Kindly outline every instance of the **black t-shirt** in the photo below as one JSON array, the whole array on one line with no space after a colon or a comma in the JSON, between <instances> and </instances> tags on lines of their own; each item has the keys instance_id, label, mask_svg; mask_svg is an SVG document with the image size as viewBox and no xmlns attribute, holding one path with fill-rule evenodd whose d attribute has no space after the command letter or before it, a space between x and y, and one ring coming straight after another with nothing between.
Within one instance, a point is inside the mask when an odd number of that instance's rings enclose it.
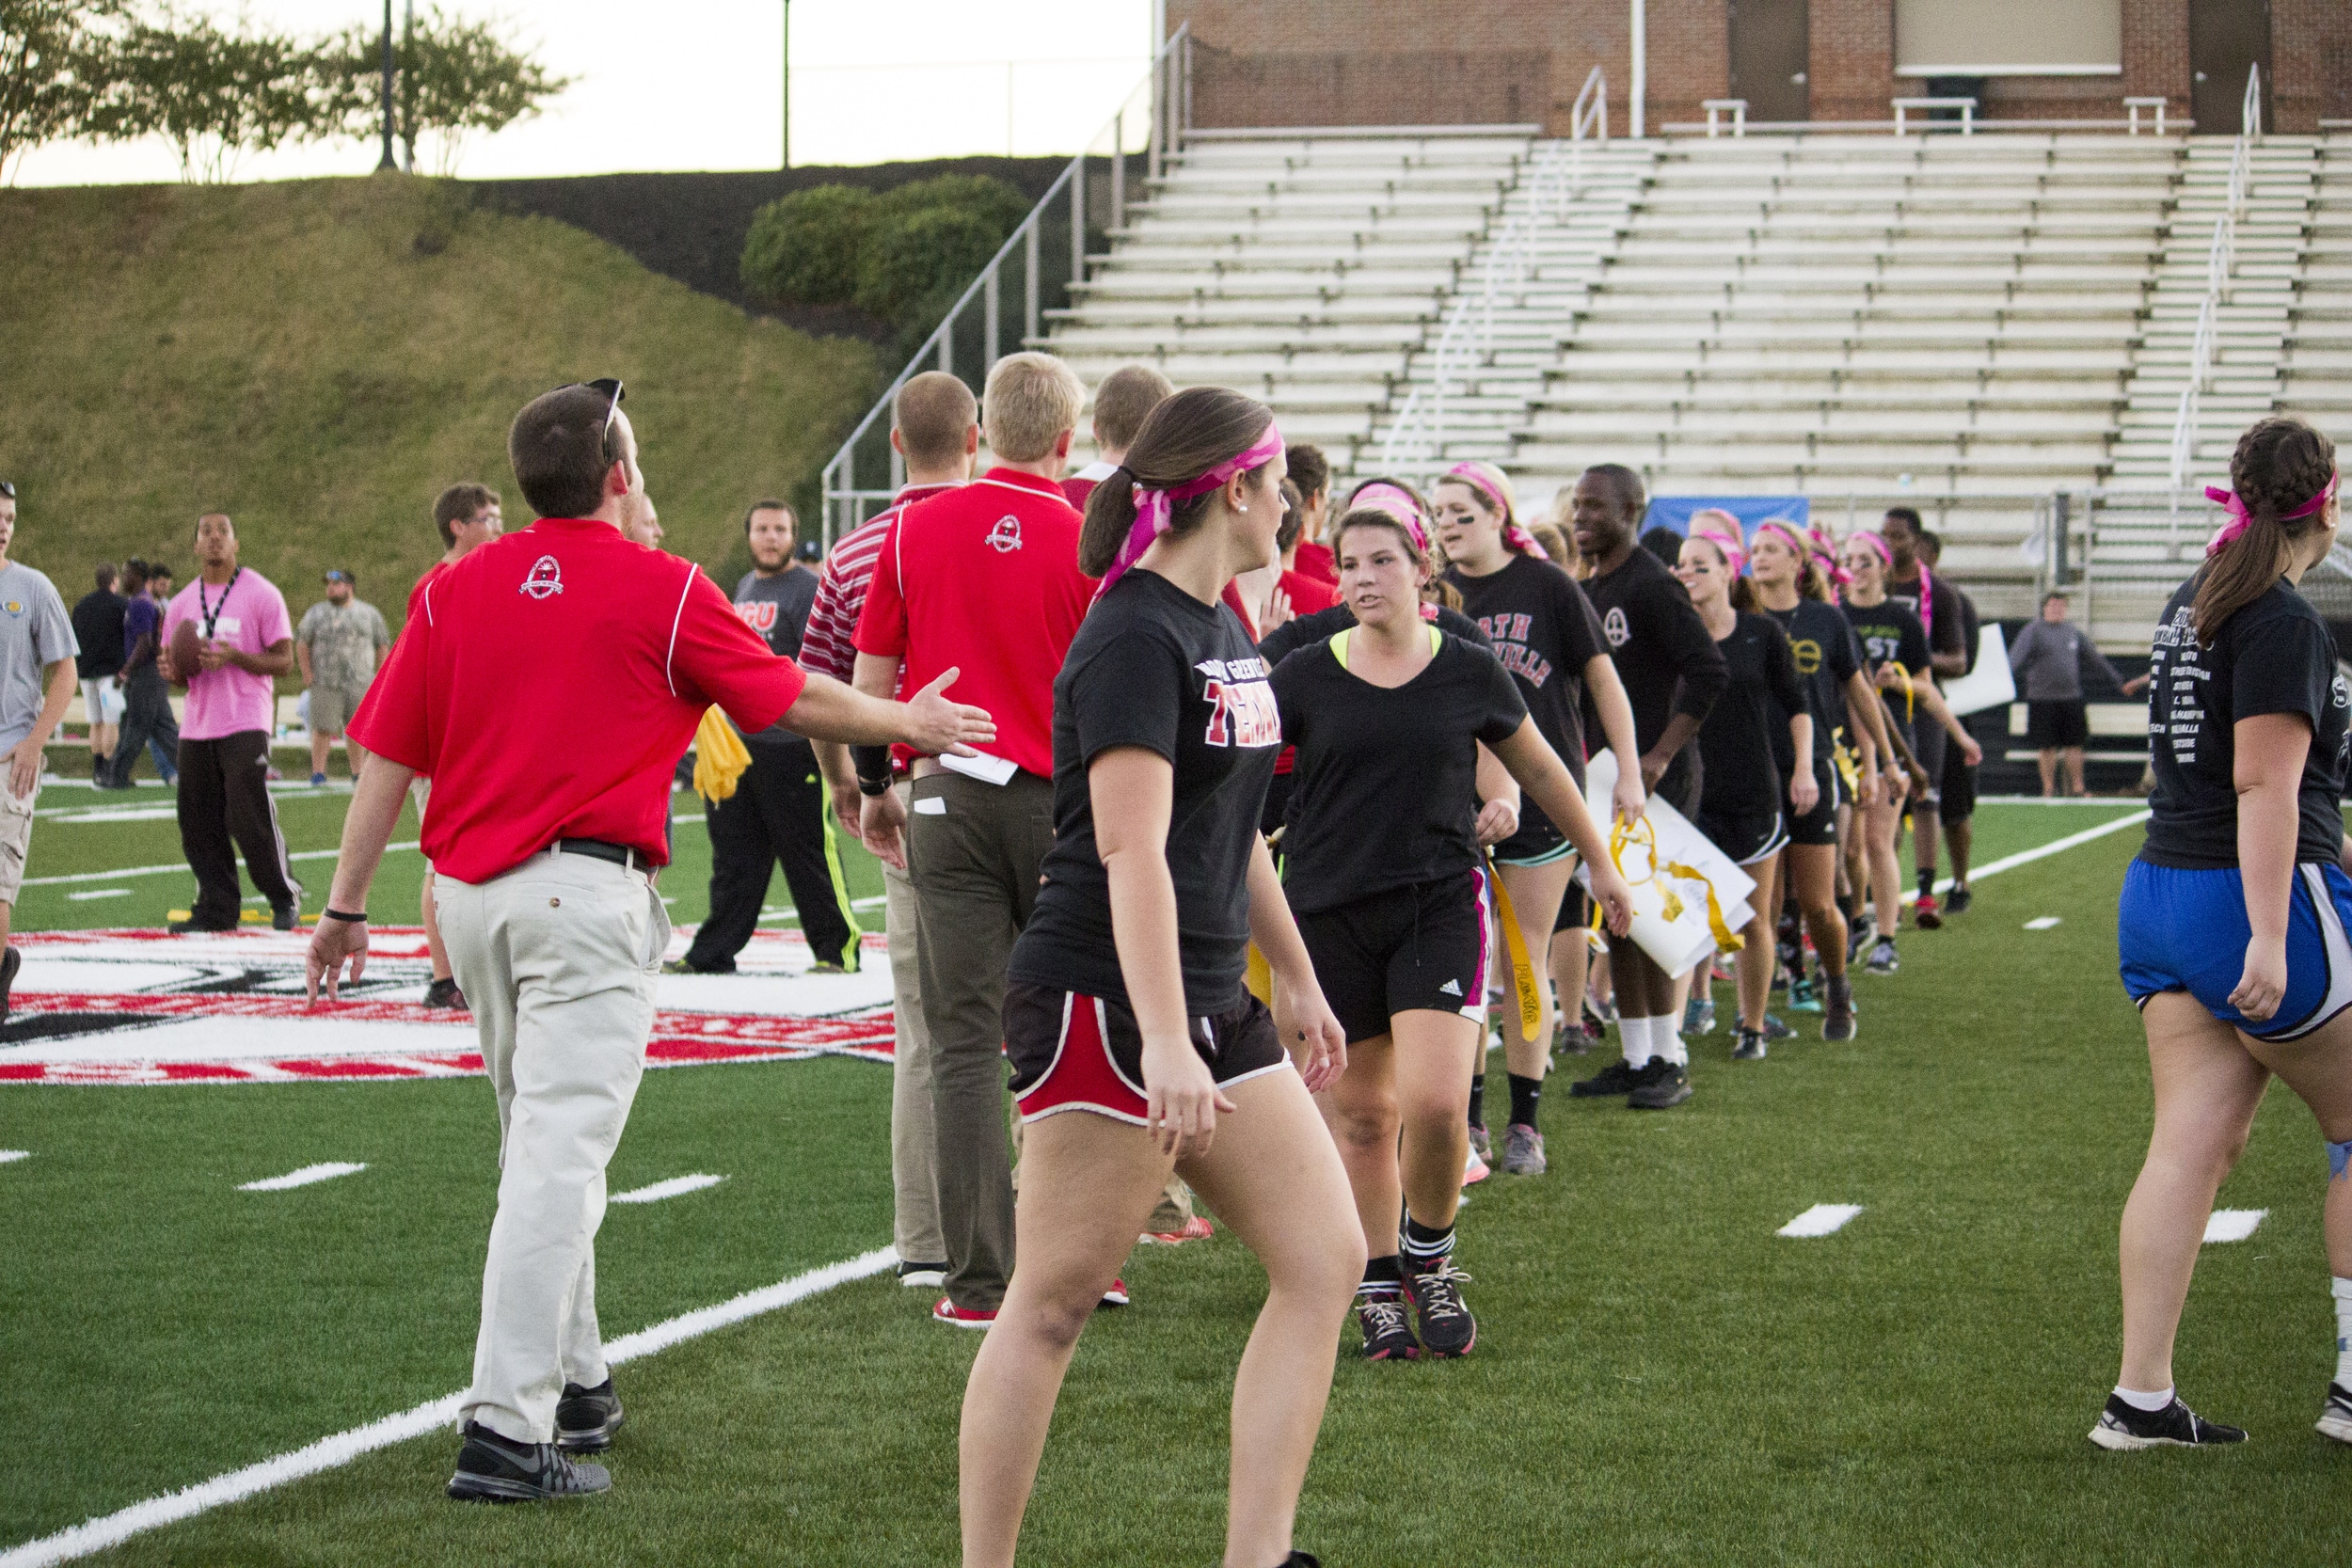
<instances>
[{"instance_id":1,"label":"black t-shirt","mask_svg":"<svg viewBox=\"0 0 2352 1568\"><path fill-rule=\"evenodd\" d=\"M1908 582L1897 582L1890 574L1885 584L1886 596L1920 621L1932 653L1942 655L1971 652L1974 641L1967 636L1972 611L1963 609L1963 595L1942 573L1928 569L1932 587L1931 616L1920 616L1919 578L1915 575Z\"/></svg>"},{"instance_id":2,"label":"black t-shirt","mask_svg":"<svg viewBox=\"0 0 2352 1568\"><path fill-rule=\"evenodd\" d=\"M1739 612L1731 634L1718 641L1729 671L1729 684L1702 724L1699 740L1704 767L1702 809L1711 816L1761 815L1778 809L1792 743L1787 728L1787 715L1804 710L1804 699L1787 636L1770 616Z\"/></svg>"},{"instance_id":3,"label":"black t-shirt","mask_svg":"<svg viewBox=\"0 0 2352 1568\"><path fill-rule=\"evenodd\" d=\"M1889 595L1875 606L1865 608L1848 602L1842 608L1862 653L1865 674L1874 682L1881 667L1891 661L1909 671L1915 682L1927 678L1931 668L1928 640L1917 617ZM1898 727L1904 740L1909 743L1917 711L1915 701L1907 698L1900 688L1879 689L1890 724Z\"/></svg>"},{"instance_id":4,"label":"black t-shirt","mask_svg":"<svg viewBox=\"0 0 2352 1568\"><path fill-rule=\"evenodd\" d=\"M1833 732L1847 721L1846 687L1851 676L1861 670L1861 656L1851 625L1835 605L1803 597L1792 610L1765 611L1781 626L1788 641L1795 670L1804 687L1807 707L1814 721L1814 746L1816 760L1827 760L1834 752Z\"/></svg>"},{"instance_id":5,"label":"black t-shirt","mask_svg":"<svg viewBox=\"0 0 2352 1568\"><path fill-rule=\"evenodd\" d=\"M1645 752L1658 742L1672 717L1682 713L1703 722L1729 679L1724 658L1680 582L1649 552L1636 548L1614 571L1581 585L1597 613L1633 713L1637 745Z\"/></svg>"},{"instance_id":6,"label":"black t-shirt","mask_svg":"<svg viewBox=\"0 0 2352 1568\"><path fill-rule=\"evenodd\" d=\"M1432 628L1438 643L1429 664L1401 688L1381 688L1349 672L1340 657L1347 644L1337 638L1290 655L1271 676L1284 734L1297 749L1284 858L1285 892L1294 911L1310 912L1342 907L1382 892L1468 872L1481 863L1476 836L1476 741L1494 745L1515 735L1529 715L1517 683L1492 656Z\"/></svg>"},{"instance_id":7,"label":"black t-shirt","mask_svg":"<svg viewBox=\"0 0 2352 1568\"><path fill-rule=\"evenodd\" d=\"M1247 877L1263 803L1283 736L1265 665L1235 614L1221 605L1204 605L1147 568L1127 573L1089 610L1054 686L1054 846L1047 854L1037 905L1012 953L1009 973L1015 979L1128 1003L1111 925L1107 875L1097 847L1087 769L1097 755L1114 747L1138 746L1167 758L1173 767L1173 793L1166 854L1174 886L1187 1014L1216 1015L1240 1006L1249 931Z\"/></svg>"},{"instance_id":8,"label":"black t-shirt","mask_svg":"<svg viewBox=\"0 0 2352 1568\"><path fill-rule=\"evenodd\" d=\"M108 590L95 590L78 601L71 613L71 623L80 653L76 656L76 675L83 680L116 674L124 665L124 626L130 600Z\"/></svg>"},{"instance_id":9,"label":"black t-shirt","mask_svg":"<svg viewBox=\"0 0 2352 1568\"><path fill-rule=\"evenodd\" d=\"M1357 623L1352 610L1343 602L1324 610L1293 619L1266 634L1258 645L1269 667L1278 667L1291 653L1353 627ZM1441 631L1493 653L1491 643L1474 621L1445 606L1436 606L1434 625Z\"/></svg>"},{"instance_id":10,"label":"black t-shirt","mask_svg":"<svg viewBox=\"0 0 2352 1568\"><path fill-rule=\"evenodd\" d=\"M1464 613L1474 620L1515 681L1538 730L1581 783L1587 751L1581 714L1584 670L1592 658L1610 653L1597 616L1581 588L1566 572L1547 561L1518 553L1502 570L1475 578L1451 568L1445 577L1464 597Z\"/></svg>"},{"instance_id":11,"label":"black t-shirt","mask_svg":"<svg viewBox=\"0 0 2352 1568\"><path fill-rule=\"evenodd\" d=\"M2297 864L2335 862L2344 844L2341 800L2345 782L2348 719L2352 719L2352 686L2337 670L2337 651L2325 620L2283 578L2226 621L2211 648L2199 646L2192 610L2199 581L2193 578L2175 592L2154 634L2150 673L2150 744L2155 783L2150 824L2140 858L2159 865L2195 869L2229 868L2238 865L2233 724L2240 720L2276 713L2301 714L2313 729L2298 793Z\"/></svg>"}]
</instances>

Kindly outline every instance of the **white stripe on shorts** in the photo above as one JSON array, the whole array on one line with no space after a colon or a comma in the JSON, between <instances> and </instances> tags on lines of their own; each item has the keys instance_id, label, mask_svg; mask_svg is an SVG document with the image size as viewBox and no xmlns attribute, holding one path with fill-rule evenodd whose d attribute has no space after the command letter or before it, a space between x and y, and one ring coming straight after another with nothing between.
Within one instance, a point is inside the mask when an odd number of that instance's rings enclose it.
<instances>
[{"instance_id":1,"label":"white stripe on shorts","mask_svg":"<svg viewBox=\"0 0 2352 1568\"><path fill-rule=\"evenodd\" d=\"M2258 1033L2256 1037L2273 1041L2289 1041L2306 1037L2352 1006L2352 944L2328 886L2322 868L2314 863L2296 867L2313 905L2328 967L2328 982L2322 1001L2310 1014L2290 1028L2279 1033Z\"/></svg>"}]
</instances>

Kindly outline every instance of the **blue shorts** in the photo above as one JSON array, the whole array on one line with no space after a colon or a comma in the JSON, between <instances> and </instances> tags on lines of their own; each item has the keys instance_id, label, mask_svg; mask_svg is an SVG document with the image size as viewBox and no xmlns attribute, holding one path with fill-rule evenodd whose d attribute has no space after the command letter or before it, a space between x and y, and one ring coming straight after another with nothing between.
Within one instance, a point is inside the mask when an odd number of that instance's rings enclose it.
<instances>
[{"instance_id":1,"label":"blue shorts","mask_svg":"<svg viewBox=\"0 0 2352 1568\"><path fill-rule=\"evenodd\" d=\"M2161 991L2186 990L2216 1018L2263 1040L2291 1040L2310 1034L2352 1006L2352 941L2347 941L2347 923L2352 921L2352 880L2337 863L2306 863L2295 867L2287 941L2288 984L2278 1013L2260 1026L2248 1022L2228 1001L2243 975L2245 951L2251 935L2237 868L2197 870L2162 867L2136 858L2128 869L2119 906L2119 943L2122 982L2137 1006Z\"/></svg>"}]
</instances>

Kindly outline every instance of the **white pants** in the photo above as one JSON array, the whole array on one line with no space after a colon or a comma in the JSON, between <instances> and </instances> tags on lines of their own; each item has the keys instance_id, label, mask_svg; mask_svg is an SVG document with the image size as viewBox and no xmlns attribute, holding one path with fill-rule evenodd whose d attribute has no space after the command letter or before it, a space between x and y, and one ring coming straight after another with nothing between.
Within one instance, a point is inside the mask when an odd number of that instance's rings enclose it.
<instances>
[{"instance_id":1,"label":"white pants","mask_svg":"<svg viewBox=\"0 0 2352 1568\"><path fill-rule=\"evenodd\" d=\"M594 1243L606 1205L605 1170L622 1132L641 1075L653 1016L655 979L671 930L659 897L644 873L584 856L542 854L479 886L437 874L434 895L452 968L476 1020L485 1066L497 1097L501 1140L498 1210L489 1236L474 1373L459 1415L516 1442L552 1442L555 1404L566 1381L593 1388L608 1377L595 1311Z\"/></svg>"}]
</instances>

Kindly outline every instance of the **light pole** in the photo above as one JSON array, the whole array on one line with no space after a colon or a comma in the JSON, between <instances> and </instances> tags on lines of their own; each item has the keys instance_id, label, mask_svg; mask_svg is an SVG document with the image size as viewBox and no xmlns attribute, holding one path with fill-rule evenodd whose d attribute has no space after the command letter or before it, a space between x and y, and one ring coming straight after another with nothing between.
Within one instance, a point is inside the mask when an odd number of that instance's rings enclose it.
<instances>
[{"instance_id":1,"label":"light pole","mask_svg":"<svg viewBox=\"0 0 2352 1568\"><path fill-rule=\"evenodd\" d=\"M1630 76L1629 105L1630 135L1637 139L1645 136L1645 106L1646 81L1645 0L1630 0Z\"/></svg>"},{"instance_id":2,"label":"light pole","mask_svg":"<svg viewBox=\"0 0 2352 1568\"><path fill-rule=\"evenodd\" d=\"M782 167L788 170L791 166L790 151L790 63L789 33L790 0L782 0L783 17Z\"/></svg>"},{"instance_id":3,"label":"light pole","mask_svg":"<svg viewBox=\"0 0 2352 1568\"><path fill-rule=\"evenodd\" d=\"M393 150L392 101L394 66L392 36L392 0L384 0L382 44L382 155L376 172L398 171Z\"/></svg>"}]
</instances>

